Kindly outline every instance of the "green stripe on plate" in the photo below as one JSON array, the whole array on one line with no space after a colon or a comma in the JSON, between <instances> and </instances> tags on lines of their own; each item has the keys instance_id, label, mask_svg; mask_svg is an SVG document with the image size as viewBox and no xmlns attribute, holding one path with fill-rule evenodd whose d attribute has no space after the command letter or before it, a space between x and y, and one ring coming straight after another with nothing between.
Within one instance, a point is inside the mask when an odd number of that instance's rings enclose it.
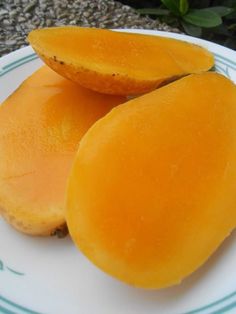
<instances>
[{"instance_id":1,"label":"green stripe on plate","mask_svg":"<svg viewBox=\"0 0 236 314\"><path fill-rule=\"evenodd\" d=\"M214 53L215 59L220 62L224 63L225 65L229 65L231 67L235 70L236 70L236 62L233 61L223 56L216 53Z\"/></svg>"},{"instance_id":2,"label":"green stripe on plate","mask_svg":"<svg viewBox=\"0 0 236 314\"><path fill-rule=\"evenodd\" d=\"M236 307L236 302L234 302L216 311L209 313L210 314L222 314L227 312L230 311Z\"/></svg>"},{"instance_id":3,"label":"green stripe on plate","mask_svg":"<svg viewBox=\"0 0 236 314\"><path fill-rule=\"evenodd\" d=\"M24 60L26 60L31 57L34 56L36 56L36 53L32 53L28 55L12 62L2 67L3 70L7 69L13 66L14 66L20 62Z\"/></svg>"},{"instance_id":4,"label":"green stripe on plate","mask_svg":"<svg viewBox=\"0 0 236 314\"><path fill-rule=\"evenodd\" d=\"M0 307L0 313L3 314L19 314L17 312L13 312L1 306Z\"/></svg>"},{"instance_id":5,"label":"green stripe on plate","mask_svg":"<svg viewBox=\"0 0 236 314\"><path fill-rule=\"evenodd\" d=\"M19 67L20 66L25 64L38 58L38 56L34 55L36 56L31 56L31 57L25 60L22 60L20 59L21 62L19 62L16 64L5 70L1 72L0 73L0 77L4 76L4 75L13 70Z\"/></svg>"},{"instance_id":6,"label":"green stripe on plate","mask_svg":"<svg viewBox=\"0 0 236 314\"><path fill-rule=\"evenodd\" d=\"M220 59L217 58L215 59L216 63L219 63L236 71L236 66L235 66L231 64L229 64L224 61Z\"/></svg>"},{"instance_id":7,"label":"green stripe on plate","mask_svg":"<svg viewBox=\"0 0 236 314\"><path fill-rule=\"evenodd\" d=\"M0 296L0 301L4 302L6 304L11 306L16 309L23 311L24 313L31 314L42 314L38 312L37 312L22 306L11 301L2 296Z\"/></svg>"},{"instance_id":8,"label":"green stripe on plate","mask_svg":"<svg viewBox=\"0 0 236 314\"><path fill-rule=\"evenodd\" d=\"M215 67L216 72L218 69L220 73L220 71L227 75L227 70L222 67L218 65L216 66Z\"/></svg>"},{"instance_id":9,"label":"green stripe on plate","mask_svg":"<svg viewBox=\"0 0 236 314\"><path fill-rule=\"evenodd\" d=\"M20 276L24 276L25 274L21 272L15 270L7 266L5 267L11 272L15 274Z\"/></svg>"},{"instance_id":10,"label":"green stripe on plate","mask_svg":"<svg viewBox=\"0 0 236 314\"><path fill-rule=\"evenodd\" d=\"M207 305L191 311L186 312L183 314L193 314L200 313L200 312L211 308L224 302L229 300L235 296L236 296L236 291L235 291L231 293L222 298Z\"/></svg>"}]
</instances>

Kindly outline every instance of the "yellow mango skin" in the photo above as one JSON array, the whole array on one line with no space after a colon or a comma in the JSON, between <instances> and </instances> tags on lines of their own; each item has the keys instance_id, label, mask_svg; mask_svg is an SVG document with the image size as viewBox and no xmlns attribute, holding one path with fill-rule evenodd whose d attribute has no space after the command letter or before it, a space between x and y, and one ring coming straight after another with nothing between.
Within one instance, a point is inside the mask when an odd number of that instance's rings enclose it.
<instances>
[{"instance_id":1,"label":"yellow mango skin","mask_svg":"<svg viewBox=\"0 0 236 314\"><path fill-rule=\"evenodd\" d=\"M0 107L0 210L3 217L14 227L18 230L31 235L49 235L65 226L65 215L64 208L66 184L70 168L81 138L87 130L96 120L104 115L116 105L124 101L124 97L117 97L99 94L86 89L63 78L49 68L44 66L27 79Z\"/></svg>"},{"instance_id":2,"label":"yellow mango skin","mask_svg":"<svg viewBox=\"0 0 236 314\"><path fill-rule=\"evenodd\" d=\"M59 27L55 28L50 28L34 30L29 34L28 39L33 48L46 64L63 76L83 86L101 93L123 95L134 95L144 93L154 89L163 84L190 73L198 73L210 69L214 64L214 59L212 54L202 47L178 40L156 36L126 33L100 29L91 28L69 27Z\"/></svg>"},{"instance_id":3,"label":"yellow mango skin","mask_svg":"<svg viewBox=\"0 0 236 314\"><path fill-rule=\"evenodd\" d=\"M235 227L236 215L235 205L236 201L235 187L236 177L236 87L231 81L217 73L209 72L188 76L148 94L130 101L117 107L93 125L82 139L70 176L67 193L66 218L70 234L76 245L91 261L105 272L126 283L143 288L163 288L177 284L203 264Z\"/></svg>"}]
</instances>

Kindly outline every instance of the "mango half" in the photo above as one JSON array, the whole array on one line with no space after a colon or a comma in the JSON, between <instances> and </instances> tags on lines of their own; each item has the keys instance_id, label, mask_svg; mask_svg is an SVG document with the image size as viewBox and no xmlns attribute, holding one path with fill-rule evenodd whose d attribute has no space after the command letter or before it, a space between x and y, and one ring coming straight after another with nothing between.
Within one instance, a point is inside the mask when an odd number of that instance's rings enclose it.
<instances>
[{"instance_id":1,"label":"mango half","mask_svg":"<svg viewBox=\"0 0 236 314\"><path fill-rule=\"evenodd\" d=\"M34 30L29 34L28 39L33 48L44 61L44 62L61 75L85 87L102 93L122 95L134 95L144 93L175 79L190 73L198 73L210 69L214 63L213 55L205 49L199 46L175 39L154 36L111 31L100 29L75 27L65 27L49 28Z\"/></svg>"},{"instance_id":2,"label":"mango half","mask_svg":"<svg viewBox=\"0 0 236 314\"><path fill-rule=\"evenodd\" d=\"M71 236L78 247L91 261L105 272L126 283L142 288L162 288L174 285L179 283L203 264L235 227L236 217L236 195L235 190L236 172L236 87L232 82L220 74L210 72L202 74L190 75L153 92L120 105L94 124L82 139L70 176L67 193L66 218Z\"/></svg>"},{"instance_id":3,"label":"mango half","mask_svg":"<svg viewBox=\"0 0 236 314\"><path fill-rule=\"evenodd\" d=\"M22 232L32 235L48 235L56 233L60 235L64 232L65 224L65 195L67 178L81 138L90 126L115 106L124 101L124 97L102 95L83 88L63 78L49 68L44 66L29 77L23 83L9 98L5 100L0 108L0 211L2 215L13 227Z\"/></svg>"}]
</instances>

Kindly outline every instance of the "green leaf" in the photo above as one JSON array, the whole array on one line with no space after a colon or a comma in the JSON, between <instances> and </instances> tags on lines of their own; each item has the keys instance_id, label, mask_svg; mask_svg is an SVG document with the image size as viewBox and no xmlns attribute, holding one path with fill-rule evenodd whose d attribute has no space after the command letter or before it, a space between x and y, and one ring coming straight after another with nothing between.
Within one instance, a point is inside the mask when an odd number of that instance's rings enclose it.
<instances>
[{"instance_id":1,"label":"green leaf","mask_svg":"<svg viewBox=\"0 0 236 314\"><path fill-rule=\"evenodd\" d=\"M200 26L200 27L209 28L217 26L221 24L222 24L222 20L220 16L214 12L211 11L206 9L192 9L194 10L190 10L187 14L183 16L184 21L193 25Z\"/></svg>"},{"instance_id":2,"label":"green leaf","mask_svg":"<svg viewBox=\"0 0 236 314\"><path fill-rule=\"evenodd\" d=\"M181 24L185 32L189 35L196 37L201 37L202 32L202 28L201 27L190 24L183 21L181 21Z\"/></svg>"},{"instance_id":3,"label":"green leaf","mask_svg":"<svg viewBox=\"0 0 236 314\"><path fill-rule=\"evenodd\" d=\"M160 16L167 15L169 14L169 10L165 9L157 8L145 8L141 9L137 9L136 11L140 14L145 14L156 15Z\"/></svg>"},{"instance_id":4,"label":"green leaf","mask_svg":"<svg viewBox=\"0 0 236 314\"><path fill-rule=\"evenodd\" d=\"M217 14L222 17L227 15L233 12L235 10L232 8L221 6L216 6L214 7L210 7L204 10L206 10L211 11L216 13Z\"/></svg>"},{"instance_id":5,"label":"green leaf","mask_svg":"<svg viewBox=\"0 0 236 314\"><path fill-rule=\"evenodd\" d=\"M179 0L161 0L162 3L174 14L178 16L181 15L179 9Z\"/></svg>"},{"instance_id":6,"label":"green leaf","mask_svg":"<svg viewBox=\"0 0 236 314\"><path fill-rule=\"evenodd\" d=\"M179 10L181 14L181 15L185 15L187 12L189 8L189 4L188 0L180 0L179 6Z\"/></svg>"}]
</instances>

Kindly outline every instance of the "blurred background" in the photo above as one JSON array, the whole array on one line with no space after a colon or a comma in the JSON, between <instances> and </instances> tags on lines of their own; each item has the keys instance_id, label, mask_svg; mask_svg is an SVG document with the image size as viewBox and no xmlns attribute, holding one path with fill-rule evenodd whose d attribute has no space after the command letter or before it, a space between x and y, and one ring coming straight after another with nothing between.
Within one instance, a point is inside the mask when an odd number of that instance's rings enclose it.
<instances>
[{"instance_id":1,"label":"blurred background","mask_svg":"<svg viewBox=\"0 0 236 314\"><path fill-rule=\"evenodd\" d=\"M231 48L236 50L236 0L215 1L167 0L150 0L146 1L140 0L122 0L118 1L110 0L15 0L0 0L0 56L25 46L28 44L26 39L27 35L31 30L36 28L66 25L75 25L87 27L114 28L139 28L186 33L190 35L207 39Z\"/></svg>"}]
</instances>

